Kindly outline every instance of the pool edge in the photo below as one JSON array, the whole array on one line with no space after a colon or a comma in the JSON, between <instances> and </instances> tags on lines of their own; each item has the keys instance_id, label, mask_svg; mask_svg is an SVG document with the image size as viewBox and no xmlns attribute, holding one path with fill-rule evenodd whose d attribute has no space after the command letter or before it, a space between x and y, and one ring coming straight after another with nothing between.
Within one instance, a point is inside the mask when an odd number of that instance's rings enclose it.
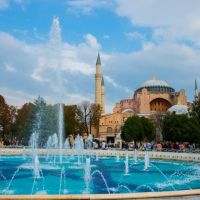
<instances>
[{"instance_id":1,"label":"pool edge","mask_svg":"<svg viewBox=\"0 0 200 200\"><path fill-rule=\"evenodd\" d=\"M195 189L193 190L186 190L174 191L154 192L136 193L116 194L79 194L75 195L71 194L67 195L0 195L0 200L19 200L19 199L23 200L27 199L40 200L38 199L47 200L51 200L56 199L60 200L65 199L96 199L94 200L101 199L154 199L173 198L179 198L183 199L189 197L195 197L193 198L199 197L200 200L200 189Z\"/></svg>"}]
</instances>

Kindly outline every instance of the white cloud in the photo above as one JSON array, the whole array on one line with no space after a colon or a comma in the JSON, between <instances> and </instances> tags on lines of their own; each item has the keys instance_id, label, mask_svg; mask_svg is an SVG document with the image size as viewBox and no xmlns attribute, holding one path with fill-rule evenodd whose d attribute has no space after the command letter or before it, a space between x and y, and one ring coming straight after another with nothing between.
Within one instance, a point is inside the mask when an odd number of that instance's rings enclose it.
<instances>
[{"instance_id":1,"label":"white cloud","mask_svg":"<svg viewBox=\"0 0 200 200\"><path fill-rule=\"evenodd\" d=\"M11 105L18 106L16 107L21 107L24 103L29 102L33 102L33 101L36 97L36 96L26 93L20 90L17 90L6 87L0 87L0 94L4 96L7 103Z\"/></svg>"},{"instance_id":2,"label":"white cloud","mask_svg":"<svg viewBox=\"0 0 200 200\"><path fill-rule=\"evenodd\" d=\"M97 50L101 49L100 48L100 45L97 41L96 37L91 34L87 34L85 37L87 44L91 47Z\"/></svg>"},{"instance_id":3,"label":"white cloud","mask_svg":"<svg viewBox=\"0 0 200 200\"><path fill-rule=\"evenodd\" d=\"M133 94L133 91L137 89L143 82L151 78L152 74L156 74L159 79L167 81L171 86L178 90L182 88L186 89L186 95L188 96L188 100L192 101L193 95L193 90L194 80L197 75L200 74L200 50L184 45L173 43L165 42L157 45L150 43L144 44L143 48L136 52L126 53L117 53L113 54L110 59L104 64L110 68L106 68L106 74L112 75L115 79L123 85L127 85L129 88L134 89L130 92L129 96ZM125 97L125 93L121 94L119 89L118 94L119 99ZM115 83L112 84L116 87ZM111 82L113 81L107 80Z\"/></svg>"},{"instance_id":4,"label":"white cloud","mask_svg":"<svg viewBox=\"0 0 200 200\"><path fill-rule=\"evenodd\" d=\"M124 16L130 19L134 25L149 27L153 28L154 35L155 39L174 40L191 40L200 44L200 24L199 20L200 16L200 0L175 0L177 1L171 0L164 1L156 0L116 0L117 4L116 13L120 16Z\"/></svg>"},{"instance_id":5,"label":"white cloud","mask_svg":"<svg viewBox=\"0 0 200 200\"><path fill-rule=\"evenodd\" d=\"M97 0L99 1L95 0L69 0L67 1L66 2L67 6L67 10L73 12L77 14L77 10L79 12L81 12L88 15L89 14L91 14L94 9L97 8L109 8L113 6L113 1L111 0L112 1L102 0Z\"/></svg>"},{"instance_id":6,"label":"white cloud","mask_svg":"<svg viewBox=\"0 0 200 200\"><path fill-rule=\"evenodd\" d=\"M104 75L105 80L109 83L114 87L121 90L125 91L127 93L131 93L132 91L127 87L121 85L111 78L110 76Z\"/></svg>"},{"instance_id":7,"label":"white cloud","mask_svg":"<svg viewBox=\"0 0 200 200\"><path fill-rule=\"evenodd\" d=\"M0 92L7 95L10 103L14 105L21 104L23 97L26 102L25 93L28 96L34 96L35 98L40 95L50 102L55 102L62 101L66 103L79 103L83 100L88 100L93 101L94 96L93 91L95 67L96 58L98 50L97 49L100 45L93 35L89 34L85 37L85 41L77 45L72 45L62 41L60 56L53 54L49 45L44 43L30 44L23 42L4 32L0 32L0 66L4 67L0 69L0 77L2 90L1 88ZM21 93L16 93L15 91L21 91ZM106 58L105 54L102 56ZM10 72L16 72L11 74ZM12 91L14 91L12 95Z\"/></svg>"}]
</instances>

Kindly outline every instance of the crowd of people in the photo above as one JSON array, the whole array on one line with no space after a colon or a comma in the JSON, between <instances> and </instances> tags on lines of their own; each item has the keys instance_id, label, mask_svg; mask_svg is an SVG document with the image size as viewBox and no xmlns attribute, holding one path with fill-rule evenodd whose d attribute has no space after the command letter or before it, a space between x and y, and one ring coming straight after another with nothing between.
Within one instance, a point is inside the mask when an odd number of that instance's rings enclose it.
<instances>
[{"instance_id":1,"label":"crowd of people","mask_svg":"<svg viewBox=\"0 0 200 200\"><path fill-rule=\"evenodd\" d=\"M130 145L127 143L123 143L122 145L122 149L136 149L144 151L146 150L151 151L153 150L158 151L178 152L195 152L197 147L196 146L193 142L193 144L189 143L170 142L162 142L152 143L148 142L146 143L138 143L135 145Z\"/></svg>"},{"instance_id":2,"label":"crowd of people","mask_svg":"<svg viewBox=\"0 0 200 200\"><path fill-rule=\"evenodd\" d=\"M196 152L199 147L194 144L189 143L169 142L161 142L153 143L155 142L138 143L135 145L134 143L130 143L122 142L122 147L120 147L124 150L131 150L136 149L144 151L148 150L149 151L159 151L178 152ZM93 141L92 148L97 149L101 149L105 150L110 149L115 149L115 148L119 149L119 147L114 144L110 143L108 143L105 141ZM0 148L7 146L14 147L23 145L18 141L16 137L15 137L11 139L4 139L0 138Z\"/></svg>"},{"instance_id":3,"label":"crowd of people","mask_svg":"<svg viewBox=\"0 0 200 200\"><path fill-rule=\"evenodd\" d=\"M4 147L5 146L12 146L16 147L17 146L21 146L21 142L15 137L9 139L8 138L2 139L4 138L0 138L0 148Z\"/></svg>"}]
</instances>

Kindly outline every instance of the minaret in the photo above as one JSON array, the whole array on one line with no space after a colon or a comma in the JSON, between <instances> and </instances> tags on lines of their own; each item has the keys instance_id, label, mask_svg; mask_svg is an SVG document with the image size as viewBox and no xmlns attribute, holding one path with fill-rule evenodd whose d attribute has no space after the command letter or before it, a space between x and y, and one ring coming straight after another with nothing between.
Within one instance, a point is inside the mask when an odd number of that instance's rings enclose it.
<instances>
[{"instance_id":1,"label":"minaret","mask_svg":"<svg viewBox=\"0 0 200 200\"><path fill-rule=\"evenodd\" d=\"M101 65L101 61L99 51L98 54L96 63L96 67L95 82L95 104L96 104L100 105L102 110L102 114L105 113L105 97L104 80L102 74Z\"/></svg>"},{"instance_id":2,"label":"minaret","mask_svg":"<svg viewBox=\"0 0 200 200\"><path fill-rule=\"evenodd\" d=\"M95 104L99 104L101 107L101 87L102 77L101 62L99 52L98 53L96 64L96 68L95 81Z\"/></svg>"},{"instance_id":3,"label":"minaret","mask_svg":"<svg viewBox=\"0 0 200 200\"><path fill-rule=\"evenodd\" d=\"M101 88L101 104L102 110L102 114L105 113L105 92L104 83L104 79L102 75Z\"/></svg>"},{"instance_id":4,"label":"minaret","mask_svg":"<svg viewBox=\"0 0 200 200\"><path fill-rule=\"evenodd\" d=\"M197 85L197 80L195 78L195 85L194 98L195 101L199 99L199 93Z\"/></svg>"}]
</instances>

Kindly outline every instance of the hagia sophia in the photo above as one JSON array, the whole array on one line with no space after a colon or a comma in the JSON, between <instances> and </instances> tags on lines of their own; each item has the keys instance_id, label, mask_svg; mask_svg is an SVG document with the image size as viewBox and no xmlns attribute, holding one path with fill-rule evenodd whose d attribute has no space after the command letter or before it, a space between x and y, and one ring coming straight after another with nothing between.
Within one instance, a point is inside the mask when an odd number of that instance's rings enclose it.
<instances>
[{"instance_id":1,"label":"hagia sophia","mask_svg":"<svg viewBox=\"0 0 200 200\"><path fill-rule=\"evenodd\" d=\"M100 140L104 140L111 143L115 143L115 141L120 135L121 127L124 123L127 118L134 115L143 116L151 118L157 114L159 114L159 116L163 116L167 114L167 112L177 112L177 114L182 114L188 112L189 103L187 101L187 97L183 88L177 91L164 80L158 80L156 76L153 76L151 80L148 80L141 84L138 88L133 94L131 98L123 99L116 103L113 109L113 112L109 114L105 114L105 93L103 77L101 66L101 61L99 53L98 54L96 65L95 84L95 103L100 105L102 109L102 115L100 119L99 129L96 137L100 138ZM198 96L198 90L195 81L195 91Z\"/></svg>"}]
</instances>

